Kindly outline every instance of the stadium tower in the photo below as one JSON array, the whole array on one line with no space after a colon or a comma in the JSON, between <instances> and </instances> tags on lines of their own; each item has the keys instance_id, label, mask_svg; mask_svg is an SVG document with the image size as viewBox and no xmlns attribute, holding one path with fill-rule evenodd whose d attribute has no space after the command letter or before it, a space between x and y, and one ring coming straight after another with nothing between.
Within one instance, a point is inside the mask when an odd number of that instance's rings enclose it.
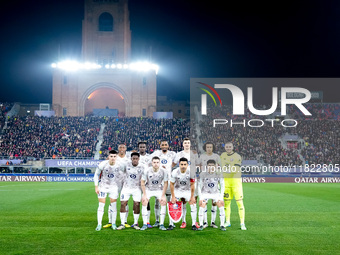
<instances>
[{"instance_id":1,"label":"stadium tower","mask_svg":"<svg viewBox=\"0 0 340 255\"><path fill-rule=\"evenodd\" d=\"M62 61L54 65L53 78L53 109L57 116L83 116L89 114L119 116L151 116L156 109L156 80L157 66L145 62L131 63L131 36L128 4L128 0L85 0L85 6L84 19L82 25L82 58L81 62Z\"/></svg>"}]
</instances>

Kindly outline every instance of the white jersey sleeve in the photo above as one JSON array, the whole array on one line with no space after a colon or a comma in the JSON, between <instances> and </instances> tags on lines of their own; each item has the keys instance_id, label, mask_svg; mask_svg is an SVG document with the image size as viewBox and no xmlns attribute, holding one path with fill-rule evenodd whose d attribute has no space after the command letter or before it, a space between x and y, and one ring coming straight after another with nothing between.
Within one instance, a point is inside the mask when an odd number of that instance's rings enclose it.
<instances>
[{"instance_id":1,"label":"white jersey sleeve","mask_svg":"<svg viewBox=\"0 0 340 255\"><path fill-rule=\"evenodd\" d=\"M100 175L101 175L103 168L106 163L105 161L104 161L100 163L97 167L95 171L94 178L94 182L95 186L98 186L99 184Z\"/></svg>"},{"instance_id":2,"label":"white jersey sleeve","mask_svg":"<svg viewBox=\"0 0 340 255\"><path fill-rule=\"evenodd\" d=\"M178 172L178 170L177 172L178 168L176 169L173 171L172 171L170 179L170 182L175 183L176 181L177 176Z\"/></svg>"}]
</instances>

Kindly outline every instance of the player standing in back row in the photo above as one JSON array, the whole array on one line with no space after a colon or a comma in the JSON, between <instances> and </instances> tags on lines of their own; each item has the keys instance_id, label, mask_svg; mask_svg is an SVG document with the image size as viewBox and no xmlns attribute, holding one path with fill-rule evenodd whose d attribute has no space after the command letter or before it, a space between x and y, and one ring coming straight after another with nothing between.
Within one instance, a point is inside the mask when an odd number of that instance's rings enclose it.
<instances>
[{"instance_id":1,"label":"player standing in back row","mask_svg":"<svg viewBox=\"0 0 340 255\"><path fill-rule=\"evenodd\" d=\"M169 150L169 145L167 141L165 140L161 140L160 146L161 150L157 150L150 155L149 158L151 159L156 156L160 158L160 167L166 171L168 176L170 177L171 175L173 162L176 155L176 153L172 151ZM157 199L155 202L155 213L156 221L154 225L154 227L159 227L159 217L160 213L159 209L160 209L159 201ZM168 187L166 193L167 202L168 201L170 201L171 194L169 186L170 186L169 181L168 183Z\"/></svg>"},{"instance_id":2,"label":"player standing in back row","mask_svg":"<svg viewBox=\"0 0 340 255\"><path fill-rule=\"evenodd\" d=\"M197 152L195 155L191 150L191 143L189 138L184 138L182 143L183 149L182 151L178 152L177 153L173 162L173 167L179 164L179 159L182 158L186 158L188 161L189 168L192 173L196 173L196 164L198 164L198 157ZM186 214L187 208L186 202L183 202L182 217L182 223L180 227L181 228L186 228ZM197 190L197 182L195 182L195 199L198 195ZM197 223L196 227L198 228L199 226Z\"/></svg>"},{"instance_id":3,"label":"player standing in back row","mask_svg":"<svg viewBox=\"0 0 340 255\"><path fill-rule=\"evenodd\" d=\"M228 172L224 174L225 190L224 197L226 220L225 227L231 227L230 220L230 209L231 201L234 196L237 204L239 213L241 230L247 230L244 222L245 218L245 211L243 201L243 191L241 173L241 169L242 159L240 155L233 150L234 148L232 142L227 142L225 145L226 152L221 154L221 161L222 167L226 169Z\"/></svg>"},{"instance_id":4,"label":"player standing in back row","mask_svg":"<svg viewBox=\"0 0 340 255\"><path fill-rule=\"evenodd\" d=\"M203 146L203 151L204 149L205 153L201 154L199 159L201 172L203 171L207 172L207 164L208 160L214 160L218 166L221 166L221 160L219 155L215 153L214 154L215 149L215 145L211 142L206 142ZM215 223L217 211L217 201L212 200L211 213L211 224L210 226L214 228L218 228L216 224ZM204 228L208 227L207 218L207 206L204 212L204 221L203 228ZM198 179L197 184L199 181Z\"/></svg>"}]
</instances>

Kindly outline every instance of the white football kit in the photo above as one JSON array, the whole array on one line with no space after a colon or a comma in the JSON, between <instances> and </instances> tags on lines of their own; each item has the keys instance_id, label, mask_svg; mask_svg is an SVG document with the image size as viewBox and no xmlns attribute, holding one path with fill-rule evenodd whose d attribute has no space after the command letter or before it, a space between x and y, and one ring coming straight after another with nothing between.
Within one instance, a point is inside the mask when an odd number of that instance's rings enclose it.
<instances>
[{"instance_id":1,"label":"white football kit","mask_svg":"<svg viewBox=\"0 0 340 255\"><path fill-rule=\"evenodd\" d=\"M140 155L140 158L139 163L143 164L147 166L149 165L150 161L149 154L147 153L144 155Z\"/></svg>"},{"instance_id":2,"label":"white football kit","mask_svg":"<svg viewBox=\"0 0 340 255\"><path fill-rule=\"evenodd\" d=\"M121 156L117 155L116 161L123 164L127 165L130 161L131 163L131 153L127 151L124 157L119 157ZM120 194L122 189L125 181L125 175L126 174L122 173L118 176L117 180L118 186L118 190Z\"/></svg>"},{"instance_id":3,"label":"white football kit","mask_svg":"<svg viewBox=\"0 0 340 255\"><path fill-rule=\"evenodd\" d=\"M94 182L97 187L98 185L99 191L98 198L105 198L108 194L110 198L115 199L119 198L118 197L118 193L119 179L123 172L125 168L125 164L124 164L117 162L113 165L109 165L109 160L104 160L106 161L101 162L96 169L94 176Z\"/></svg>"},{"instance_id":4,"label":"white football kit","mask_svg":"<svg viewBox=\"0 0 340 255\"><path fill-rule=\"evenodd\" d=\"M200 174L200 178L198 186L198 192L200 199L206 202L210 199L217 201L223 201L224 187L224 181L222 173L218 172L213 172L211 173L207 172L203 172L201 173Z\"/></svg>"},{"instance_id":5,"label":"white football kit","mask_svg":"<svg viewBox=\"0 0 340 255\"><path fill-rule=\"evenodd\" d=\"M147 198L149 199L152 197L156 197L157 199L161 199L162 193L163 193L164 183L168 181L168 176L166 170L164 169L159 168L158 171L155 172L152 167L149 167L144 173L142 177L142 180L146 181L145 188Z\"/></svg>"},{"instance_id":6,"label":"white football kit","mask_svg":"<svg viewBox=\"0 0 340 255\"><path fill-rule=\"evenodd\" d=\"M176 153L168 150L166 153L163 153L162 150L156 150L156 151L152 153L149 157L151 163L153 157L156 156L160 158L160 168L166 170L168 176L171 176L172 168L172 164L176 155ZM170 183L168 183L168 188L166 192L166 194L171 194L170 189Z\"/></svg>"},{"instance_id":7,"label":"white football kit","mask_svg":"<svg viewBox=\"0 0 340 255\"><path fill-rule=\"evenodd\" d=\"M147 167L143 164L138 164L137 166L133 166L131 161L126 165L125 172L125 179L121 193L120 200L123 201L127 201L130 197L131 196L133 197L133 201L140 202L141 200L141 178Z\"/></svg>"},{"instance_id":8,"label":"white football kit","mask_svg":"<svg viewBox=\"0 0 340 255\"><path fill-rule=\"evenodd\" d=\"M189 201L191 197L191 182L194 181L194 175L191 174L189 166L184 173L180 172L180 168L177 168L172 172L170 180L174 185L174 189L175 197L178 199L183 198L187 201Z\"/></svg>"}]
</instances>

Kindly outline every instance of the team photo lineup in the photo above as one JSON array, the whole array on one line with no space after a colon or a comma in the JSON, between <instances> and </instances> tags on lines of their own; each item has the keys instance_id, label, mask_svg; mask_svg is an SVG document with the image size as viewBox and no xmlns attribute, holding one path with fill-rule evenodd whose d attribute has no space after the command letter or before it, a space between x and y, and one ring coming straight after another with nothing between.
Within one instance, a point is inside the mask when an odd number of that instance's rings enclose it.
<instances>
[{"instance_id":1,"label":"team photo lineup","mask_svg":"<svg viewBox=\"0 0 340 255\"><path fill-rule=\"evenodd\" d=\"M240 230L246 230L244 221L245 213L243 202L243 193L240 167L242 162L241 156L233 150L232 141L225 144L226 151L220 156L214 152L214 144L207 142L203 147L205 153L199 156L196 151L191 151L191 145L189 137L182 140L183 150L178 152L170 151L168 141L164 140L160 141L160 148L149 155L146 151L147 142L138 142L138 151L126 152L126 144L118 144L118 151L110 149L108 159L99 164L94 175L95 191L98 196L99 205L97 212L97 218L98 224L95 231L99 231L103 228L111 228L116 231L131 227L137 230L145 230L149 228L158 228L162 230L173 230L176 223L182 220L181 228L187 228L186 220L187 202L190 206L191 218L191 229L200 231L208 227L207 210L207 201L212 200L210 227L224 231L231 226L230 219L230 205L234 195L238 207L240 220ZM226 176L216 170L221 165L237 167L239 170ZM155 221L154 225L150 225L150 206L149 201L151 197L155 197L155 203L154 207ZM129 211L128 201L131 196L133 200L133 224L128 224L127 219ZM108 223L102 226L106 196L110 199L108 210ZM117 201L120 197L120 224L117 228ZM140 214L141 201L142 203L142 212L143 226L139 227L138 222ZM168 229L164 225L167 209L168 204L169 224ZM215 224L216 216L219 211L220 227Z\"/></svg>"},{"instance_id":2,"label":"team photo lineup","mask_svg":"<svg viewBox=\"0 0 340 255\"><path fill-rule=\"evenodd\" d=\"M340 254L340 80L339 76L340 64L340 1L227 1L97 0L24 1L4 1L0 25L1 36L0 153L0 255L152 254L234 254L316 255Z\"/></svg>"}]
</instances>

